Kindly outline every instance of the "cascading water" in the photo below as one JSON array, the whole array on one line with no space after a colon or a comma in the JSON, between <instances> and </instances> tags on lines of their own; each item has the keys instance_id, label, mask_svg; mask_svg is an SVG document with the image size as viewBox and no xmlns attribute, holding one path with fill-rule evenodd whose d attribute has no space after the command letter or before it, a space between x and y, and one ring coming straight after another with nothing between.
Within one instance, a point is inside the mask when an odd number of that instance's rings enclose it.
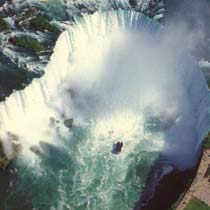
<instances>
[{"instance_id":1,"label":"cascading water","mask_svg":"<svg viewBox=\"0 0 210 210\"><path fill-rule=\"evenodd\" d=\"M140 13L119 10L103 13L98 12L92 15L84 15L60 35L50 62L46 68L44 76L40 79L36 79L22 91L16 91L4 102L0 104L1 130L1 137L4 141L5 152L10 153L10 146L6 138L7 131L14 133L19 139L24 148L22 154L17 163L19 170L17 183L10 188L9 197L3 202L4 210L13 209L17 206L22 209L51 210L55 209L94 210L104 209L111 210L132 209L139 197L150 169L160 152L164 155L169 163L180 168L191 167L195 162L199 146L208 129L208 108L210 104L209 93L207 86L199 69L183 51L175 53L169 41L161 39L161 26ZM112 145L118 141L123 141L124 146L121 154L115 155L111 153ZM74 126L70 131L64 126L63 121L73 116ZM34 146L40 146L36 155L29 149Z\"/></svg>"}]
</instances>

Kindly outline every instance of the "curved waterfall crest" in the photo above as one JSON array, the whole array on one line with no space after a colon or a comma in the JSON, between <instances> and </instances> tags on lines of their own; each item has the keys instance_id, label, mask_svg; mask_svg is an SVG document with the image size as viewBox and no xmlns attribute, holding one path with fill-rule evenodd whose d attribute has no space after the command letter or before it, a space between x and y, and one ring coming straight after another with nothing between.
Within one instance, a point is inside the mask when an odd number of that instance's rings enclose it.
<instances>
[{"instance_id":1,"label":"curved waterfall crest","mask_svg":"<svg viewBox=\"0 0 210 210\"><path fill-rule=\"evenodd\" d=\"M55 94L58 94L58 90L64 79L73 73L71 70L71 58L74 51L78 46L79 42L86 41L85 37L90 36L97 36L97 34L104 36L110 33L122 30L127 31L131 29L134 30L144 30L144 28L149 31L158 31L161 27L159 23L155 21L150 21L152 20L139 12L118 10L118 11L97 12L92 15L85 15L75 20L75 24L68 27L66 31L62 33L58 39L54 49L54 53L51 57L50 61L45 70L45 74L39 79L34 79L32 83L23 90L19 91L14 91L5 101L0 104L0 117L2 126L2 130L9 130L16 133L17 125L23 123L22 119L27 118L25 124L28 125L27 120L32 121L36 120L37 114L43 114L47 119L48 120L51 115L59 118L62 113L56 113L57 109L54 110L55 107L51 104Z\"/></svg>"},{"instance_id":2,"label":"curved waterfall crest","mask_svg":"<svg viewBox=\"0 0 210 210\"><path fill-rule=\"evenodd\" d=\"M80 44L87 41L87 37L104 37L108 34L119 33L129 33L130 30L138 33L145 32L156 35L158 32L163 31L163 27L157 22L138 12L118 10L117 11L97 12L92 15L87 14L75 20L75 24L71 26L64 32L60 36L55 47L50 63L47 66L45 70L45 75L40 79L34 79L31 85L30 85L21 91L16 91L9 97L5 101L0 104L0 115L3 130L12 130L16 132L18 122L21 122L25 115L27 115L27 119L25 123L27 124L27 120L31 121L37 117L32 115L35 109L39 113L46 113L41 117L45 118L46 123L50 115L60 118L61 117L63 108L56 97L61 93L58 91L66 77L71 77L71 74L74 74L71 68L71 64L72 56ZM196 134L198 141L196 148L198 148L209 129L208 125L209 119L208 111L209 113L209 92L206 84L198 66L189 58L181 68L188 68L187 72L181 73L184 74L181 79L186 87L190 97L192 100L192 104L196 118ZM66 115L73 114L66 111Z\"/></svg>"}]
</instances>

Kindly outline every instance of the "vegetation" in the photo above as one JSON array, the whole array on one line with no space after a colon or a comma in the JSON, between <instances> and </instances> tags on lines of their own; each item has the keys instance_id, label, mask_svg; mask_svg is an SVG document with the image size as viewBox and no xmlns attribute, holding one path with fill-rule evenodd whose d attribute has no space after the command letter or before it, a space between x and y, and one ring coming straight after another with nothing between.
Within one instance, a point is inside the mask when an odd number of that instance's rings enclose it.
<instances>
[{"instance_id":1,"label":"vegetation","mask_svg":"<svg viewBox=\"0 0 210 210\"><path fill-rule=\"evenodd\" d=\"M32 7L30 8L29 8L25 11L24 12L21 18L22 18L22 20L32 17L38 14L38 9L36 7Z\"/></svg>"},{"instance_id":2,"label":"vegetation","mask_svg":"<svg viewBox=\"0 0 210 210\"><path fill-rule=\"evenodd\" d=\"M31 25L35 28L41 31L45 31L46 30L52 32L59 32L59 29L54 25L49 22L49 18L46 17L41 15L39 15L37 16L31 20Z\"/></svg>"},{"instance_id":3,"label":"vegetation","mask_svg":"<svg viewBox=\"0 0 210 210\"><path fill-rule=\"evenodd\" d=\"M25 48L29 50L31 50L37 52L45 50L45 46L41 43L36 40L36 39L26 36L18 37L19 36L15 36L9 39L9 41L13 44L17 46Z\"/></svg>"},{"instance_id":4,"label":"vegetation","mask_svg":"<svg viewBox=\"0 0 210 210\"><path fill-rule=\"evenodd\" d=\"M2 18L0 18L0 32L9 30L10 29L10 25Z\"/></svg>"},{"instance_id":5,"label":"vegetation","mask_svg":"<svg viewBox=\"0 0 210 210\"><path fill-rule=\"evenodd\" d=\"M184 210L210 210L210 207L198 199L196 198L191 199L190 201Z\"/></svg>"},{"instance_id":6,"label":"vegetation","mask_svg":"<svg viewBox=\"0 0 210 210\"><path fill-rule=\"evenodd\" d=\"M210 149L210 132L209 132L203 143L203 148L206 149Z\"/></svg>"}]
</instances>

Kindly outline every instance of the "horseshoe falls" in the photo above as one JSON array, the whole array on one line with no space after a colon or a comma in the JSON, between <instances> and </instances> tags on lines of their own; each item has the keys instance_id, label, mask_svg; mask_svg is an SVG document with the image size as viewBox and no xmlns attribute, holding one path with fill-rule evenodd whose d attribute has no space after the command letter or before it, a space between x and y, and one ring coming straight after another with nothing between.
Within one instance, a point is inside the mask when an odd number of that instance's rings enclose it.
<instances>
[{"instance_id":1,"label":"horseshoe falls","mask_svg":"<svg viewBox=\"0 0 210 210\"><path fill-rule=\"evenodd\" d=\"M209 129L209 111L210 101L208 87L198 66L189 55L182 42L175 36L169 36L160 24L137 12L118 10L119 11L100 12L80 17L61 34L57 41L54 52L42 78L33 80L31 84L23 90L16 91L0 104L1 134L5 150L9 155L11 146L7 139L8 131L17 136L24 149L17 161L18 173L18 181L10 187L8 197L4 202L4 210L22 209L51 210L112 210L133 209L140 197L149 171L161 154L166 164L183 170L194 166L200 152L200 146ZM121 153L117 155L112 153L113 144L121 140L124 145ZM73 127L69 129L64 122L73 117Z\"/></svg>"}]
</instances>

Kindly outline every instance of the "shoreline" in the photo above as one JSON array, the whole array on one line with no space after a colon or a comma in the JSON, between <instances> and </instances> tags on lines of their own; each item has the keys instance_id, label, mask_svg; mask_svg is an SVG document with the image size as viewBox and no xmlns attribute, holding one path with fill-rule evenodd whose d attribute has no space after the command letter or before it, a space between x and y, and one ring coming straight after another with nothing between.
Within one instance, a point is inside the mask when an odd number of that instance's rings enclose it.
<instances>
[{"instance_id":1,"label":"shoreline","mask_svg":"<svg viewBox=\"0 0 210 210\"><path fill-rule=\"evenodd\" d=\"M144 190L143 189L142 195L140 199L136 204L134 210L175 210L180 198L187 192L196 176L196 173L199 167L201 159L201 155L194 168L185 171L181 171L174 168L168 173L162 176L159 175L164 169L167 165L161 162L161 158L155 163L150 172L147 179ZM155 176L157 179L154 183L154 178Z\"/></svg>"},{"instance_id":2,"label":"shoreline","mask_svg":"<svg viewBox=\"0 0 210 210\"><path fill-rule=\"evenodd\" d=\"M163 169L164 165L160 160L154 165L149 174L146 183L145 187L143 191L141 199L138 201L134 210L184 210L192 198L196 198L210 207L210 201L209 197L210 193L210 149L203 149L199 159L195 167L189 170L181 171L174 169L170 172L161 178L155 184L152 178L157 177L158 173ZM152 187L154 189L154 193L151 197L152 191Z\"/></svg>"},{"instance_id":3,"label":"shoreline","mask_svg":"<svg viewBox=\"0 0 210 210\"><path fill-rule=\"evenodd\" d=\"M179 204L176 210L184 210L187 205L192 198L197 198L209 206L210 206L210 200L208 196L210 195L210 185L208 181L210 174L209 170L210 168L210 149L204 149L203 152L201 160L197 171L196 176L193 181L186 193Z\"/></svg>"}]
</instances>

